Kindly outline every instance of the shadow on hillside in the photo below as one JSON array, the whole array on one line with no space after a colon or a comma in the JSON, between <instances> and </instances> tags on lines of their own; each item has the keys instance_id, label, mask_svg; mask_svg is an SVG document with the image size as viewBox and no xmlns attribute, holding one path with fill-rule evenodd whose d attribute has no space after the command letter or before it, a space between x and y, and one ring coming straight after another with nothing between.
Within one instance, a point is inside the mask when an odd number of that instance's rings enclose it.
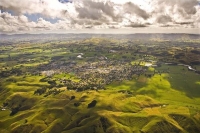
<instances>
[{"instance_id":1,"label":"shadow on hillside","mask_svg":"<svg viewBox=\"0 0 200 133\"><path fill-rule=\"evenodd\" d=\"M179 79L176 77L168 79L168 80L170 83L172 88L179 91L184 92L186 96L188 96L190 98L195 98L200 97L200 84L198 84L196 83L200 81L200 75L199 78L195 81L191 79L189 78L191 77L183 77L183 79Z\"/></svg>"}]
</instances>

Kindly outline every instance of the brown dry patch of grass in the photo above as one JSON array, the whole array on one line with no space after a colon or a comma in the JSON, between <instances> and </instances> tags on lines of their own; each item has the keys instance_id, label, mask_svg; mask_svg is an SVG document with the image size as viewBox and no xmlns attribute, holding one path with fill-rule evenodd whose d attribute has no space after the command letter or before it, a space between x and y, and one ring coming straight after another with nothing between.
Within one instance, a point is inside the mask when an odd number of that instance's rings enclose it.
<instances>
[{"instance_id":1,"label":"brown dry patch of grass","mask_svg":"<svg viewBox=\"0 0 200 133\"><path fill-rule=\"evenodd\" d=\"M195 114L194 117L195 118L198 120L200 120L200 112L199 112Z\"/></svg>"},{"instance_id":2,"label":"brown dry patch of grass","mask_svg":"<svg viewBox=\"0 0 200 133\"><path fill-rule=\"evenodd\" d=\"M146 83L147 82L147 78L145 77L139 77L138 82Z\"/></svg>"}]
</instances>

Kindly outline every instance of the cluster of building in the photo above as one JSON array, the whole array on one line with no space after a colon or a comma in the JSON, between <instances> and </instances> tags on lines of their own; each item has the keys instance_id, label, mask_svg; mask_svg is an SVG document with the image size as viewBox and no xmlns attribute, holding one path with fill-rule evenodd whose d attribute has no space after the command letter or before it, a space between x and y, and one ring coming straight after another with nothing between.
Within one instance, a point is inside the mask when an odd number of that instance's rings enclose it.
<instances>
[{"instance_id":1,"label":"cluster of building","mask_svg":"<svg viewBox=\"0 0 200 133\"><path fill-rule=\"evenodd\" d=\"M105 85L107 85L115 81L131 80L134 74L135 75L139 75L143 74L146 70L146 66L134 65L126 62L113 60L114 61L104 60L102 61L94 62L90 62L76 63L75 61L65 62L54 62L44 67L40 66L40 71L41 69L43 74L46 74L46 76L50 76L56 73L74 73L76 77L80 79L78 82L71 79L70 78L66 79L67 78L58 80L67 86L68 89L72 89L75 90L80 91L88 89L105 89Z\"/></svg>"}]
</instances>

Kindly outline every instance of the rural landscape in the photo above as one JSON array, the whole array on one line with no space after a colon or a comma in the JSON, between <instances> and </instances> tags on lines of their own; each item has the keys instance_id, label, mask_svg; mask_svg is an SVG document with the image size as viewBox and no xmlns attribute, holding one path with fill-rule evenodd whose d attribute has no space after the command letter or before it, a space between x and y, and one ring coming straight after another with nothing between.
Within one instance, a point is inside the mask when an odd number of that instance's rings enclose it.
<instances>
[{"instance_id":1,"label":"rural landscape","mask_svg":"<svg viewBox=\"0 0 200 133\"><path fill-rule=\"evenodd\" d=\"M5 34L1 34L0 47L0 132L5 133L95 133L196 133L200 132L200 34L157 34L144 33L130 34L87 34L15 34L11 35Z\"/></svg>"}]
</instances>

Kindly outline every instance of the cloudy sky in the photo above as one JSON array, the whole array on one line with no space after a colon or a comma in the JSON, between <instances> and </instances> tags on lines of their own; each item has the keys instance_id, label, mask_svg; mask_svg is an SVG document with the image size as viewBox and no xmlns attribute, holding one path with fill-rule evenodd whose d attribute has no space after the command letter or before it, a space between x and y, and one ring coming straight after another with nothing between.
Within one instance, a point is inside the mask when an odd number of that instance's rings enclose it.
<instances>
[{"instance_id":1,"label":"cloudy sky","mask_svg":"<svg viewBox=\"0 0 200 133\"><path fill-rule=\"evenodd\" d=\"M177 33L181 32L186 33L196 33L200 34L200 4L199 0L0 0L0 33L51 33L55 32L72 33L127 33L149 32L151 33L158 32L165 33L170 32Z\"/></svg>"}]
</instances>

